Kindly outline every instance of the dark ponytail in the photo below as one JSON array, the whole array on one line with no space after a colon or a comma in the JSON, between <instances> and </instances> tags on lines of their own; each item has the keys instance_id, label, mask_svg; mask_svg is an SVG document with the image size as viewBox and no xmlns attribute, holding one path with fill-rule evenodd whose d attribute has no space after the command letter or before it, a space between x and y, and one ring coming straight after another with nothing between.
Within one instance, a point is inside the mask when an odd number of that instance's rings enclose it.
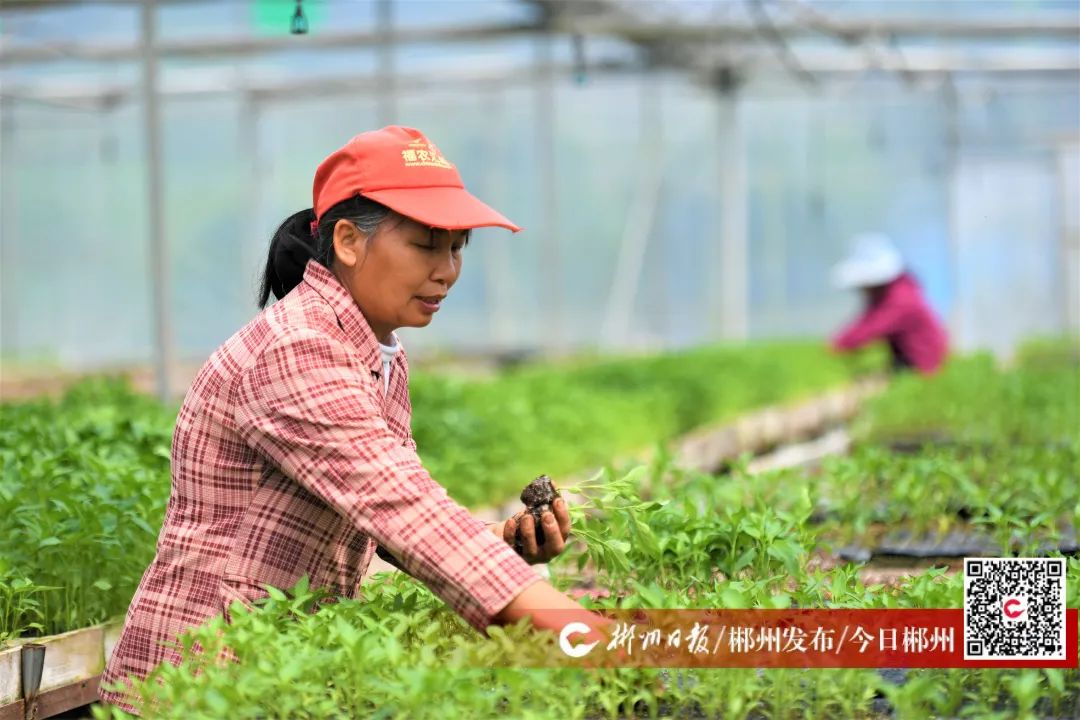
<instances>
[{"instance_id":1,"label":"dark ponytail","mask_svg":"<svg viewBox=\"0 0 1080 720\"><path fill-rule=\"evenodd\" d=\"M309 208L293 214L280 225L272 237L258 296L258 306L262 308L266 306L272 293L276 299L281 299L301 282L308 261L313 259L330 269L334 261L333 233L338 220L345 219L353 223L370 239L377 227L390 212L389 208L369 199L357 195L336 204L326 211L318 225L317 232L312 233L312 226L316 219L314 210Z\"/></svg>"}]
</instances>

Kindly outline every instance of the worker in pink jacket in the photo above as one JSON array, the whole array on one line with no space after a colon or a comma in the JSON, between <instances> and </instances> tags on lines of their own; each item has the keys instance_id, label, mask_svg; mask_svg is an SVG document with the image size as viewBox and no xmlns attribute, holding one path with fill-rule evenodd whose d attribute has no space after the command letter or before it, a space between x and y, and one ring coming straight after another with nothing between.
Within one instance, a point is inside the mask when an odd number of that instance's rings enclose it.
<instances>
[{"instance_id":1,"label":"worker in pink jacket","mask_svg":"<svg viewBox=\"0 0 1080 720\"><path fill-rule=\"evenodd\" d=\"M923 374L933 373L940 367L947 353L947 334L941 322L929 305L914 277L905 271L900 253L886 235L866 234L855 238L851 253L833 269L834 284L845 289L857 288L862 291L865 302L862 314L838 333L831 342L835 351L851 351L881 339L889 344L895 370L912 368Z\"/></svg>"},{"instance_id":2,"label":"worker in pink jacket","mask_svg":"<svg viewBox=\"0 0 1080 720\"><path fill-rule=\"evenodd\" d=\"M544 541L539 540L534 519L525 513L487 525L455 502L422 465L412 434L407 361L396 330L429 325L460 276L464 249L473 228L495 226L517 231L518 226L465 190L458 170L426 136L412 128L391 126L358 135L319 164L313 182L313 206L286 219L271 240L259 303L278 298L211 355L195 379L180 410L171 448L171 493L155 556L142 578L101 681L101 700L132 713L138 710L126 686L128 677L144 678L163 662L181 663L178 635L219 615L227 618L235 601L248 606L307 577L311 586L327 590L333 598L362 599L361 587L377 551L419 580L478 631L528 619L538 629L558 632L573 617L600 625L600 620L542 578L531 566L561 554L570 531L569 511L561 498L541 518Z\"/></svg>"}]
</instances>

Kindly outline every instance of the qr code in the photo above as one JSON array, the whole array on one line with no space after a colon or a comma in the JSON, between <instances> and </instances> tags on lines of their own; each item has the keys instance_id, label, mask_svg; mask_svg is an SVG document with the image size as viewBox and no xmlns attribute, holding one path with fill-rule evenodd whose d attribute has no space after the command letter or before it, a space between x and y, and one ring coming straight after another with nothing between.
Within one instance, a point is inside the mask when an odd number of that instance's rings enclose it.
<instances>
[{"instance_id":1,"label":"qr code","mask_svg":"<svg viewBox=\"0 0 1080 720\"><path fill-rule=\"evenodd\" d=\"M1066 635L1065 610L1065 564L1062 558L969 558L965 560L964 593L964 660L1064 660Z\"/></svg>"}]
</instances>

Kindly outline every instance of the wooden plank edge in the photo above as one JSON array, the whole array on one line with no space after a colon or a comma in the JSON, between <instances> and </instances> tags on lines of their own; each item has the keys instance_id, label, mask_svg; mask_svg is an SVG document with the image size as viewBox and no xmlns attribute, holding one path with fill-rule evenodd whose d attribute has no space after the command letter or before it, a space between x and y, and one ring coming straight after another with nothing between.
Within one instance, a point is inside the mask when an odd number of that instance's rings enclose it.
<instances>
[{"instance_id":1,"label":"wooden plank edge","mask_svg":"<svg viewBox=\"0 0 1080 720\"><path fill-rule=\"evenodd\" d=\"M5 707L20 700L22 696L21 683L21 645L14 644L0 648L0 707Z\"/></svg>"},{"instance_id":2,"label":"wooden plank edge","mask_svg":"<svg viewBox=\"0 0 1080 720\"><path fill-rule=\"evenodd\" d=\"M65 688L78 683L98 677L104 670L104 639L103 624L87 627L56 635L37 638L33 642L45 645L46 650L39 697L52 690Z\"/></svg>"},{"instance_id":3,"label":"wooden plank edge","mask_svg":"<svg viewBox=\"0 0 1080 720\"><path fill-rule=\"evenodd\" d=\"M82 680L41 693L37 698L37 718L47 718L97 701L101 675L99 674L94 677Z\"/></svg>"},{"instance_id":4,"label":"wooden plank edge","mask_svg":"<svg viewBox=\"0 0 1080 720\"><path fill-rule=\"evenodd\" d=\"M20 698L19 700L0 707L0 720L25 720L25 708L24 701Z\"/></svg>"}]
</instances>

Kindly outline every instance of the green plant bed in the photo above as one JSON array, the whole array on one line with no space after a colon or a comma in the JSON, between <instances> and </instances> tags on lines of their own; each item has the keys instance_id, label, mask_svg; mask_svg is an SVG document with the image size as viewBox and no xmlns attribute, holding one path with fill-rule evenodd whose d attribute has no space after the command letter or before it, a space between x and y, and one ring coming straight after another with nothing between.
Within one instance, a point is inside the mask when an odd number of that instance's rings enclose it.
<instances>
[{"instance_id":1,"label":"green plant bed","mask_svg":"<svg viewBox=\"0 0 1080 720\"><path fill-rule=\"evenodd\" d=\"M152 677L135 685L136 700L161 717L213 716L228 711L232 717L307 717L372 716L397 717L703 717L828 718L877 717L895 711L898 717L1050 715L1075 711L1080 682L1078 671L913 670L898 678L871 670L706 670L702 671L529 669L553 652L551 636L532 633L522 626L493 630L491 640L481 639L425 589L401 574L381 577L365 587L366 602L342 602L308 614L316 595L303 584L286 592L275 591L264 608L250 612L239 609L231 626L217 619L182 639L185 661L179 667L163 664ZM611 597L584 601L593 607L764 608L775 607L960 608L964 579L931 569L895 587L863 585L853 564L827 570L809 568L806 546L814 542L814 532L801 524L810 498L794 513L772 512L761 506L737 510L720 508L722 494L711 493L706 476L690 475L675 498L658 498L670 484L658 482L675 471L662 464L594 481L589 504L576 510L580 542L554 566L554 582L564 587L587 565L603 583L617 590ZM1074 608L1080 598L1080 560L1069 559L1067 604ZM225 646L235 654L236 662L214 662ZM720 515L720 523L702 521Z\"/></svg>"},{"instance_id":2,"label":"green plant bed","mask_svg":"<svg viewBox=\"0 0 1080 720\"><path fill-rule=\"evenodd\" d=\"M492 640L482 641L416 589L388 589L367 603L345 603L295 621L282 600L251 614L239 613L232 626L210 625L187 638L186 662L178 668L163 665L150 681L138 684L139 703L154 703L150 717L323 718L353 717L466 718L555 718L706 717L742 718L995 717L1071 717L1079 710L1080 673L1070 670L916 670L890 676L871 670L625 670L531 669L522 667L551 643L519 627L492 631ZM211 667L205 655L189 650L196 640L211 652L228 643L239 661ZM119 711L95 708L95 718L128 717ZM396 605L410 606L408 614L392 610Z\"/></svg>"},{"instance_id":3,"label":"green plant bed","mask_svg":"<svg viewBox=\"0 0 1080 720\"><path fill-rule=\"evenodd\" d=\"M830 388L877 366L874 356L853 361L833 357L816 344L804 342L700 349L680 353L633 358L583 360L551 366L523 367L488 381L462 380L419 373L413 378L414 431L425 465L456 499L467 504L491 505L515 496L525 482L541 472L566 473L608 461L613 454L662 441L703 423L730 417L764 403L783 401ZM169 453L177 409L133 392L123 382L99 379L83 382L58 401L45 400L0 404L0 640L23 635L52 634L91 625L122 614L152 556L170 488Z\"/></svg>"},{"instance_id":4,"label":"green plant bed","mask_svg":"<svg viewBox=\"0 0 1080 720\"><path fill-rule=\"evenodd\" d=\"M1037 342L1022 348L1012 369L1002 370L990 355L951 358L940 373L930 378L909 375L898 378L888 391L872 401L855 431L860 442L882 443L913 438L943 438L952 443L981 444L1045 444L1051 446L1075 441L1080 423L1080 341Z\"/></svg>"},{"instance_id":5,"label":"green plant bed","mask_svg":"<svg viewBox=\"0 0 1080 720\"><path fill-rule=\"evenodd\" d=\"M515 495L526 481L542 473L557 477L608 462L613 457L674 438L704 424L722 421L764 405L786 402L826 390L880 367L881 356L873 354L856 359L833 357L816 343L773 343L737 347L702 348L680 353L626 359L578 361L554 366L526 367L485 382L418 376L413 383L413 432L425 465L456 499L468 505L489 505Z\"/></svg>"},{"instance_id":6,"label":"green plant bed","mask_svg":"<svg viewBox=\"0 0 1080 720\"><path fill-rule=\"evenodd\" d=\"M741 469L722 477L712 478L711 491L722 498L722 507L766 506L773 512L793 512L809 499L811 508L805 522L813 527L819 541L835 549L857 543L870 551L885 534L905 531L915 538L946 537L959 534L978 535L985 551L1035 556L1046 552L1049 545L1071 552L1080 526L1080 443L1057 449L1038 446L1000 446L985 454L973 455L962 449L934 449L916 453L895 454L876 447L862 447L848 456L827 458L816 471L782 470L750 476Z\"/></svg>"},{"instance_id":7,"label":"green plant bed","mask_svg":"<svg viewBox=\"0 0 1080 720\"><path fill-rule=\"evenodd\" d=\"M791 470L752 476L742 473L717 481L729 504L766 503L779 510L793 507L804 491L814 499L810 519L822 526L823 536L838 544L861 540L872 527L908 530L915 535L944 535L963 530L982 533L1004 554L1043 552L1044 545L1068 541L1080 524L1080 419L1080 367L1062 345L1042 343L1020 353L1016 366L1003 371L986 356L954 359L942 375L931 377L902 377L869 403L854 423L855 448L845 456L826 458L815 471Z\"/></svg>"},{"instance_id":8,"label":"green plant bed","mask_svg":"<svg viewBox=\"0 0 1080 720\"><path fill-rule=\"evenodd\" d=\"M132 393L121 382L96 381L80 384L59 402L43 401L0 405L0 640L24 634L54 634L89 626L124 613L144 569L151 560L169 489L168 462L173 420L171 414L152 399Z\"/></svg>"},{"instance_id":9,"label":"green plant bed","mask_svg":"<svg viewBox=\"0 0 1080 720\"><path fill-rule=\"evenodd\" d=\"M152 678L138 685L139 702L154 704L153 717L179 718L216 716L281 718L382 717L434 718L555 717L578 718L656 716L665 713L734 717L765 714L787 717L804 703L820 716L864 717L871 706L878 675L872 671L850 670L820 672L732 670L691 671L637 670L586 671L572 668L530 669L527 665L545 661L553 649L551 640L518 627L491 630L492 640L481 640L425 590L400 576L369 587L367 603L345 602L308 616L302 610L313 599L302 588L273 599L257 612L238 611L231 626L213 622L185 638L185 665L163 665ZM227 645L239 661L214 666L208 658ZM193 651L197 641L205 652Z\"/></svg>"},{"instance_id":10,"label":"green plant bed","mask_svg":"<svg viewBox=\"0 0 1080 720\"><path fill-rule=\"evenodd\" d=\"M1072 426L1073 402L1051 388L1067 388L1072 368L1043 353L1036 369L1024 365L1005 373L977 358L969 362L983 374L974 382L955 369L937 379L909 378L890 390L865 420L872 429L909 427L908 418L982 445L976 453L969 447L926 447L902 456L872 444L825 462L819 472L787 471L750 475L741 462L723 479L678 469L660 454L651 465L626 472L607 471L574 489L587 499L574 507L576 542L552 567L554 583L565 590L584 581L611 590L607 597L586 597L582 603L596 608L961 608L964 577L937 569L923 571L895 585L863 584L859 565L849 563L826 569L810 563L834 535L905 524L929 529L955 522L961 510L998 538L1003 551L1027 554L1032 548L1012 544L1012 538L1077 520L1080 444L1057 444ZM621 717L654 716L747 718L966 717L1071 717L1080 712L1080 670L915 670L894 674L863 670L709 670L705 671L522 669L552 641L519 627L493 631L493 640L481 640L426 590L398 575L370 587L366 602L344 602L308 615L312 593L302 585L228 626L216 620L184 639L185 661L180 667L162 666L154 677L136 685L140 703L157 703L164 717L215 715L227 708L235 717L336 717L342 715L432 717ZM1066 606L1080 605L1080 558L1067 558ZM223 645L236 651L237 663L212 664L210 659ZM979 398L979 382L994 401Z\"/></svg>"}]
</instances>

